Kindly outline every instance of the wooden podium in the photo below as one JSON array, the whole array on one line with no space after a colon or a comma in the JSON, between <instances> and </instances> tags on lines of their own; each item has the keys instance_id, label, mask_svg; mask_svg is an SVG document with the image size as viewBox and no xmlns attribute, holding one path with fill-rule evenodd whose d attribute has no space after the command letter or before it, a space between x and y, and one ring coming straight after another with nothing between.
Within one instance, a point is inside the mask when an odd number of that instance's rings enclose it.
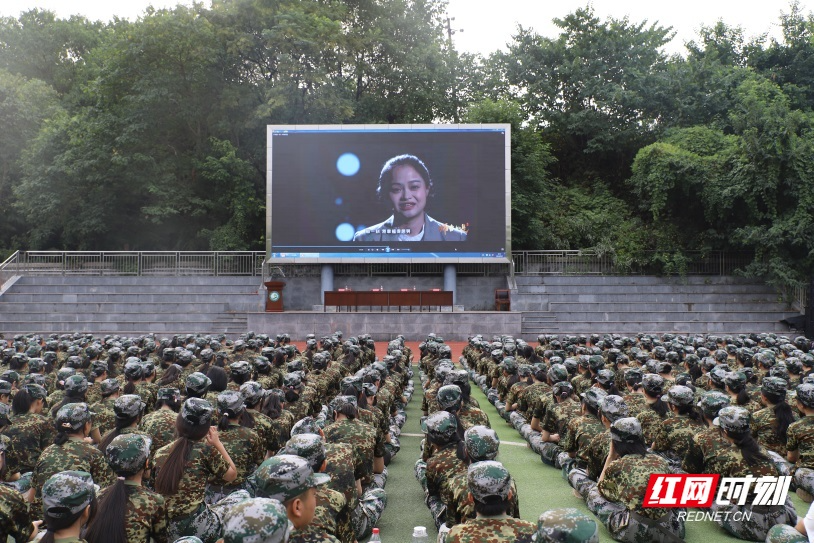
<instances>
[{"instance_id":1,"label":"wooden podium","mask_svg":"<svg viewBox=\"0 0 814 543\"><path fill-rule=\"evenodd\" d=\"M283 289L286 284L285 282L277 281L264 282L267 292L266 296L265 307L265 312L284 312L283 297Z\"/></svg>"}]
</instances>

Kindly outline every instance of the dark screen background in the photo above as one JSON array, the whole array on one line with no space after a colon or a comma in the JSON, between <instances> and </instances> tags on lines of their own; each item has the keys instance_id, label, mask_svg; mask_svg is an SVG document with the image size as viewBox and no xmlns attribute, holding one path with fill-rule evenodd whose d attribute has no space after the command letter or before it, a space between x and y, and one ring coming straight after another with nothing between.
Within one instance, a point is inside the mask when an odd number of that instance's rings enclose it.
<instances>
[{"instance_id":1,"label":"dark screen background","mask_svg":"<svg viewBox=\"0 0 814 543\"><path fill-rule=\"evenodd\" d=\"M272 251L335 252L354 252L369 244L337 240L336 230L338 225L349 222L355 230L382 222L392 214L389 199L380 202L376 195L379 174L384 163L397 154L413 154L425 162L433 181L435 195L429 200L425 211L436 220L453 225L469 224L467 240L462 242L385 242L392 247L408 248L413 252L503 252L506 244L505 189L505 136L503 131L373 131L369 132L291 131L285 135L275 132L272 139ZM337 168L337 159L345 153L354 153L360 160L359 172L351 176L342 175ZM401 252L390 256L408 256Z\"/></svg>"}]
</instances>

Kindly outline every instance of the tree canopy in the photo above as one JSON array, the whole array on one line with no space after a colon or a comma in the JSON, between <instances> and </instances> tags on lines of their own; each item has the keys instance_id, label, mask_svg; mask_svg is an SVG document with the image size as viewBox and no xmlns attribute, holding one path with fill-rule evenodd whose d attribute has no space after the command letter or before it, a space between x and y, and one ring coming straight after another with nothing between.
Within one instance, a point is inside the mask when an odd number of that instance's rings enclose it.
<instances>
[{"instance_id":1,"label":"tree canopy","mask_svg":"<svg viewBox=\"0 0 814 543\"><path fill-rule=\"evenodd\" d=\"M589 5L555 21L557 35L545 36L521 26L508 42L508 50L485 57L457 52L445 28L446 0L214 0L167 10L148 9L137 21L92 22L79 16L63 19L38 8L0 22L0 249L116 249L235 250L263 248L266 124L503 122L512 124L512 187L513 247L520 249L593 249L612 254L622 264L698 250L747 250L756 253L749 272L787 283L801 282L814 268L814 169L812 165L814 88L814 18L793 1L778 17L783 39L745 39L742 29L720 22L700 30L683 55L667 56L663 47L675 36L672 27L627 19L600 19Z\"/></svg>"}]
</instances>

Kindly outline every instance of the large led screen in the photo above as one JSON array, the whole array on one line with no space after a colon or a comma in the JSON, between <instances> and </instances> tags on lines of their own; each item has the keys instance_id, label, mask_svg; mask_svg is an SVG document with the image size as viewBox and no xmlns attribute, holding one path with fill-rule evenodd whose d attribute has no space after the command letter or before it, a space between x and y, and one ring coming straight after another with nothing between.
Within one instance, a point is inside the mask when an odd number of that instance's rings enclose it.
<instances>
[{"instance_id":1,"label":"large led screen","mask_svg":"<svg viewBox=\"0 0 814 543\"><path fill-rule=\"evenodd\" d=\"M386 261L507 262L510 239L509 125L459 125L345 126L268 126L267 219L267 251L272 262L342 262Z\"/></svg>"}]
</instances>

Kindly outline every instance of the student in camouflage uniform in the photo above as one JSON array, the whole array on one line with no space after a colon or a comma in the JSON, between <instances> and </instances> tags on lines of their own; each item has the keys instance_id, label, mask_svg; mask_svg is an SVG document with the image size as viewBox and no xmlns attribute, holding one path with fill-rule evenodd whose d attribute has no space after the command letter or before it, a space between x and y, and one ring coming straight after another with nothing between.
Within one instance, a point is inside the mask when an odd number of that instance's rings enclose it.
<instances>
[{"instance_id":1,"label":"student in camouflage uniform","mask_svg":"<svg viewBox=\"0 0 814 543\"><path fill-rule=\"evenodd\" d=\"M227 510L223 518L224 536L218 543L285 543L289 541L290 527L285 507L277 500L266 498L252 498L236 505ZM175 542L180 543L181 539Z\"/></svg>"},{"instance_id":2,"label":"student in camouflage uniform","mask_svg":"<svg viewBox=\"0 0 814 543\"><path fill-rule=\"evenodd\" d=\"M240 386L240 393L244 398L247 416L252 419L254 425L253 429L257 432L262 444L264 455L264 459L268 456L276 453L280 446L280 437L278 432L278 428L269 417L261 413L258 409L267 396L267 391L263 388L259 382L249 381Z\"/></svg>"},{"instance_id":3,"label":"student in camouflage uniform","mask_svg":"<svg viewBox=\"0 0 814 543\"><path fill-rule=\"evenodd\" d=\"M578 452L586 447L594 436L605 430L599 418L599 401L607 395L603 390L593 387L581 394L582 404L581 411L582 415L572 420L568 423L564 441L559 442L565 454L558 455L559 462L563 469L563 473L567 478L570 471L575 468L579 467L584 469L584 464L579 464L576 460Z\"/></svg>"},{"instance_id":4,"label":"student in camouflage uniform","mask_svg":"<svg viewBox=\"0 0 814 543\"><path fill-rule=\"evenodd\" d=\"M535 535L533 539L534 543L599 543L598 526L594 519L576 509L569 508L550 510L543 513L539 517Z\"/></svg>"},{"instance_id":5,"label":"student in camouflage uniform","mask_svg":"<svg viewBox=\"0 0 814 543\"><path fill-rule=\"evenodd\" d=\"M814 384L804 382L796 388L796 408L806 416L789 426L788 430L787 451L787 460L794 464L794 482L798 488L798 495L806 501L811 502L814 495Z\"/></svg>"},{"instance_id":6,"label":"student in camouflage uniform","mask_svg":"<svg viewBox=\"0 0 814 543\"><path fill-rule=\"evenodd\" d=\"M760 445L779 455L784 459L787 453L786 446L788 435L788 428L797 418L792 409L786 401L788 383L781 378L769 376L764 379L760 388L763 401L767 407L754 412L751 419L751 432Z\"/></svg>"},{"instance_id":7,"label":"student in camouflage uniform","mask_svg":"<svg viewBox=\"0 0 814 543\"><path fill-rule=\"evenodd\" d=\"M99 498L98 513L89 525L85 536L89 543L167 543L167 511L164 498L142 486L143 477L150 458L151 441L149 437L138 434L124 434L118 436L111 441L106 450L105 457L110 467L117 477L116 481L102 491Z\"/></svg>"},{"instance_id":8,"label":"student in camouflage uniform","mask_svg":"<svg viewBox=\"0 0 814 543\"><path fill-rule=\"evenodd\" d=\"M726 440L735 446L721 450L716 465L721 477L741 477L752 476L756 478L766 476L777 477L779 472L764 448L759 447L750 433L750 415L748 410L739 406L730 406L720 410L714 424L720 427ZM721 505L717 501L711 506L714 512L729 513L728 517L717 523L736 537L749 540L765 540L769 529L776 524L796 524L797 518L794 507L788 497L785 504L777 505L752 505L756 494L751 490L745 505ZM734 513L751 513L751 518L747 521Z\"/></svg>"},{"instance_id":9,"label":"student in camouflage uniform","mask_svg":"<svg viewBox=\"0 0 814 543\"><path fill-rule=\"evenodd\" d=\"M81 529L84 525L93 520L97 505L93 482L89 473L78 471L68 471L55 474L44 483L42 490L42 511L47 534L42 538L42 543L89 543L80 538Z\"/></svg>"},{"instance_id":10,"label":"student in camouflage uniform","mask_svg":"<svg viewBox=\"0 0 814 543\"><path fill-rule=\"evenodd\" d=\"M6 459L9 472L25 474L34 470L37 460L44 449L53 443L55 432L53 420L43 414L46 391L42 386L34 384L23 385L16 395L12 403L12 408L14 415L11 419L11 425L4 430L4 434L10 438L10 444L6 452Z\"/></svg>"},{"instance_id":11,"label":"student in camouflage uniform","mask_svg":"<svg viewBox=\"0 0 814 543\"><path fill-rule=\"evenodd\" d=\"M611 426L611 449L597 484L584 487L586 504L611 533L615 540L633 543L658 542L675 543L684 537L684 522L679 520L676 509L644 508L643 501L651 473L669 473L667 461L657 455L648 453L643 440L641 424L635 417L617 419Z\"/></svg>"},{"instance_id":12,"label":"student in camouflage uniform","mask_svg":"<svg viewBox=\"0 0 814 543\"><path fill-rule=\"evenodd\" d=\"M32 522L32 516L29 512L29 507L21 493L7 485L0 483L0 541L11 536L16 541L24 542L34 538L39 530ZM0 472L5 466L5 458L4 453L6 449L7 438L3 435L0 441ZM38 516L34 511L34 516Z\"/></svg>"},{"instance_id":13,"label":"student in camouflage uniform","mask_svg":"<svg viewBox=\"0 0 814 543\"><path fill-rule=\"evenodd\" d=\"M155 488L166 500L168 512L168 538L172 539L185 535L196 535L205 543L213 543L221 536L221 514L223 509L248 497L248 493L240 490L210 508L204 503L206 483L212 480L230 483L237 475L236 467L220 440L216 428L211 426L213 422L213 410L207 401L197 398L190 398L183 403L177 419L178 439L158 450L155 456L156 477Z\"/></svg>"},{"instance_id":14,"label":"student in camouflage uniform","mask_svg":"<svg viewBox=\"0 0 814 543\"><path fill-rule=\"evenodd\" d=\"M33 507L38 511L42 494L42 487L50 477L59 472L73 470L87 472L91 475L95 484L104 487L113 483L114 477L101 452L89 443L85 441L92 425L91 420L93 414L85 403L77 403L64 406L57 412L56 423L57 432L53 444L47 447L39 457L33 471L32 486L35 498Z\"/></svg>"},{"instance_id":15,"label":"student in camouflage uniform","mask_svg":"<svg viewBox=\"0 0 814 543\"><path fill-rule=\"evenodd\" d=\"M218 394L218 411L221 417L218 426L219 435L225 449L236 466L237 472L235 479L226 485L213 481L207 485L206 496L206 503L214 504L237 490L243 490L252 491L246 478L265 460L265 452L263 444L259 436L253 429L253 419L245 413L244 398L238 391L228 390Z\"/></svg>"},{"instance_id":16,"label":"student in camouflage uniform","mask_svg":"<svg viewBox=\"0 0 814 543\"><path fill-rule=\"evenodd\" d=\"M98 429L101 435L104 436L115 428L115 416L114 405L116 400L121 395L120 384L117 379L110 378L105 380L99 384L99 390L101 399L96 403L89 405L90 409L94 412L94 424Z\"/></svg>"},{"instance_id":17,"label":"student in camouflage uniform","mask_svg":"<svg viewBox=\"0 0 814 543\"><path fill-rule=\"evenodd\" d=\"M317 488L328 483L331 477L323 473L314 473L307 460L295 455L281 454L265 461L258 469L254 475L257 496L277 500L284 506L289 520L295 528L289 539L289 543L338 543L338 539L312 524L317 504Z\"/></svg>"},{"instance_id":18,"label":"student in camouflage uniform","mask_svg":"<svg viewBox=\"0 0 814 543\"><path fill-rule=\"evenodd\" d=\"M566 379L555 384L551 393L556 404L547 410L541 426L542 431L538 439L530 438L530 444L533 450L538 453L545 464L558 468L562 468L557 457L564 452L559 443L564 440L569 421L580 416L581 404L575 399L573 386Z\"/></svg>"},{"instance_id":19,"label":"student in camouflage uniform","mask_svg":"<svg viewBox=\"0 0 814 543\"><path fill-rule=\"evenodd\" d=\"M465 471L466 467L458 455L459 444L462 440L458 431L457 420L453 415L445 411L438 411L427 418L422 427L426 434L428 443L433 446L433 453L426 465L426 501L438 528L445 519L445 509L448 504L444 503L443 498L448 482L457 474Z\"/></svg>"},{"instance_id":20,"label":"student in camouflage uniform","mask_svg":"<svg viewBox=\"0 0 814 543\"><path fill-rule=\"evenodd\" d=\"M536 528L531 522L506 516L512 496L511 484L512 480L510 474L501 463L494 461L484 461L471 464L467 470L467 479L469 492L474 502L476 518L451 528L446 539L446 543L477 543L483 541L489 541L493 543L525 543L530 542Z\"/></svg>"},{"instance_id":21,"label":"student in camouflage uniform","mask_svg":"<svg viewBox=\"0 0 814 543\"><path fill-rule=\"evenodd\" d=\"M642 376L642 389L645 399L646 407L642 408L636 416L641 424L644 438L646 443L650 445L654 442L658 434L659 427L669 414L669 408L665 402L661 400L665 387L665 381L660 375L649 373Z\"/></svg>"},{"instance_id":22,"label":"student in camouflage uniform","mask_svg":"<svg viewBox=\"0 0 814 543\"><path fill-rule=\"evenodd\" d=\"M157 397L155 410L144 416L140 424L140 429L144 432L152 437L153 442L152 446L156 451L175 440L177 414L181 406L181 397L180 390L176 388L162 388L157 391Z\"/></svg>"},{"instance_id":23,"label":"student in camouflage uniform","mask_svg":"<svg viewBox=\"0 0 814 543\"><path fill-rule=\"evenodd\" d=\"M655 430L655 438L653 443L652 450L667 459L673 469L680 469L684 453L689 449L695 435L699 433L705 428L700 414L695 410L693 390L685 386L673 385L660 400L668 404L671 414Z\"/></svg>"},{"instance_id":24,"label":"student in camouflage uniform","mask_svg":"<svg viewBox=\"0 0 814 543\"><path fill-rule=\"evenodd\" d=\"M328 484L317 487L316 494L317 503L313 523L315 528L320 529L335 537L344 543L353 543L355 536L351 520L351 511L348 503L343 494L332 489ZM327 465L324 440L319 434L299 434L292 437L281 450L281 454L285 454L298 456L308 461L314 473L324 473Z\"/></svg>"},{"instance_id":25,"label":"student in camouflage uniform","mask_svg":"<svg viewBox=\"0 0 814 543\"><path fill-rule=\"evenodd\" d=\"M609 394L601 399L599 403L600 420L605 430L592 438L584 449L579 452L577 456L581 464L585 464L585 473L591 480L596 481L600 475L610 451L611 441L610 429L612 422L629 416L629 410L621 396ZM571 478L573 482L574 473L572 471ZM579 487L575 486L579 492Z\"/></svg>"},{"instance_id":26,"label":"student in camouflage uniform","mask_svg":"<svg viewBox=\"0 0 814 543\"><path fill-rule=\"evenodd\" d=\"M714 463L719 451L730 446L728 442L722 437L719 428L711 424L718 415L719 411L730 404L730 397L719 390L704 392L697 404L707 428L702 430L694 436L685 453L682 465L683 471L687 473L717 473Z\"/></svg>"}]
</instances>

